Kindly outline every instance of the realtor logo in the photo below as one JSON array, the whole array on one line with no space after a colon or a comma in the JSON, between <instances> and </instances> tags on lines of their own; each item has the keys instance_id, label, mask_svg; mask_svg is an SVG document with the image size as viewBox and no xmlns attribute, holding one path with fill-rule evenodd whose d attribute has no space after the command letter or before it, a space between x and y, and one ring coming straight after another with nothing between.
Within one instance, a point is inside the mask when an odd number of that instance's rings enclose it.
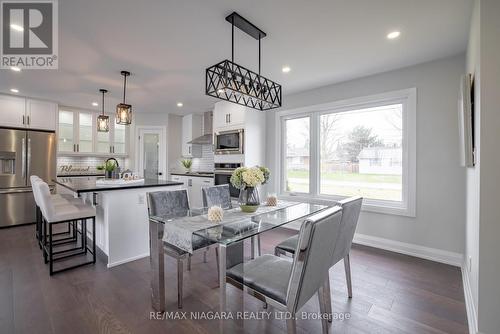
<instances>
[{"instance_id":1,"label":"realtor logo","mask_svg":"<svg viewBox=\"0 0 500 334\"><path fill-rule=\"evenodd\" d=\"M16 67L24 69L58 69L58 36L57 25L58 21L57 8L57 0L34 0L30 1L1 1L1 15L2 21L1 30L1 61L0 68L9 68Z\"/></svg>"}]
</instances>

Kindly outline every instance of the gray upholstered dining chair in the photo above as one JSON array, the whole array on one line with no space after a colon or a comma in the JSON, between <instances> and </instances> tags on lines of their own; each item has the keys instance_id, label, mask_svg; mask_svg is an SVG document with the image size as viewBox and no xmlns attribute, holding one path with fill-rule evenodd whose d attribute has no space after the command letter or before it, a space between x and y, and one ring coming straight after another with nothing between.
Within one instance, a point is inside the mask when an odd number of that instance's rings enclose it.
<instances>
[{"instance_id":1,"label":"gray upholstered dining chair","mask_svg":"<svg viewBox=\"0 0 500 334\"><path fill-rule=\"evenodd\" d=\"M190 209L187 190L160 191L147 193L148 212L149 216L183 216L187 214ZM178 295L178 308L182 308L183 290L183 260L188 260L188 270L191 270L191 254L172 245L164 243L163 246L166 254L176 259L177 261ZM193 235L192 243L194 252L196 253L202 250L206 252L208 245L206 240L201 237ZM218 258L217 259L217 263L219 263Z\"/></svg>"},{"instance_id":2,"label":"gray upholstered dining chair","mask_svg":"<svg viewBox=\"0 0 500 334\"><path fill-rule=\"evenodd\" d=\"M352 287L350 265L350 257L349 255L359 216L362 204L362 197L351 197L338 202L337 205L341 207L343 212L342 216L340 236L337 242L338 246L336 249L331 267L343 259L344 261L345 272L349 298L352 298ZM299 236L297 235L285 240L275 247L275 255L279 256L281 254L295 254L298 242ZM330 294L329 278L325 284L325 290L328 294L328 301ZM328 302L327 307L331 314L331 303Z\"/></svg>"},{"instance_id":3,"label":"gray upholstered dining chair","mask_svg":"<svg viewBox=\"0 0 500 334\"><path fill-rule=\"evenodd\" d=\"M229 185L224 183L223 185L219 185L207 187L202 187L202 194L203 206L206 208L213 206L219 206L223 209L227 210L233 208L231 201ZM248 224L243 223L238 225L238 229L234 229L230 226L225 226L225 229L229 232L235 234L241 233L243 231L247 231L253 228L254 222L248 222ZM260 233L256 237L251 237L251 253L252 259L254 258L255 248L255 238L257 241L257 247L258 255L261 256L261 248Z\"/></svg>"},{"instance_id":4,"label":"gray upholstered dining chair","mask_svg":"<svg viewBox=\"0 0 500 334\"><path fill-rule=\"evenodd\" d=\"M241 263L227 270L227 282L244 290L255 297L281 310L292 314L291 319L287 319L287 333L296 333L295 315L312 296L318 293L321 314L327 313L326 302L325 284L328 276L328 272L339 244L338 239L340 232L342 209L338 206L326 209L308 218L302 223L298 238L297 252L292 261L288 259L269 254L264 255L246 263ZM328 320L322 319L322 328L324 333L328 332Z\"/></svg>"}]
</instances>

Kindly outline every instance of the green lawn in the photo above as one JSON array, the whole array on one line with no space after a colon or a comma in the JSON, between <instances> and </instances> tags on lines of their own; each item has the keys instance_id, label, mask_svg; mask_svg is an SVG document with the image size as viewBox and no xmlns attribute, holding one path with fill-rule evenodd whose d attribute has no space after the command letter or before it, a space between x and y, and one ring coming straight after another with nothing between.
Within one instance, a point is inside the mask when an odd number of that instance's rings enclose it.
<instances>
[{"instance_id":1,"label":"green lawn","mask_svg":"<svg viewBox=\"0 0 500 334\"><path fill-rule=\"evenodd\" d=\"M342 181L360 182L375 183L393 183L400 184L402 181L402 175L391 175L369 174L362 174L343 172L330 172L324 173L324 172L320 175L325 179L329 180ZM295 171L288 171L286 175L290 178L295 178L306 179L309 177L309 173L306 171L293 170Z\"/></svg>"},{"instance_id":2,"label":"green lawn","mask_svg":"<svg viewBox=\"0 0 500 334\"><path fill-rule=\"evenodd\" d=\"M329 172L327 173L322 173L322 181L320 185L320 193L324 195L361 196L365 198L389 200L398 201L402 201L402 193L401 188L397 185L401 185L402 179L401 175L360 174L344 172ZM309 193L309 187L308 183L309 173L306 171L300 171L296 170L287 172L288 187L288 191Z\"/></svg>"}]
</instances>

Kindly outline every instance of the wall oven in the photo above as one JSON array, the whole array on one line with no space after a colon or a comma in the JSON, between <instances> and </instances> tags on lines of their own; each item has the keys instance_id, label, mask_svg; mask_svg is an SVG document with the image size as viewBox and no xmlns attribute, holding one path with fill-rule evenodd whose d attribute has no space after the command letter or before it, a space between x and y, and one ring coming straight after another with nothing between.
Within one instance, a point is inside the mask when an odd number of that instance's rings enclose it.
<instances>
[{"instance_id":1,"label":"wall oven","mask_svg":"<svg viewBox=\"0 0 500 334\"><path fill-rule=\"evenodd\" d=\"M241 163L215 163L214 176L214 184L216 185L229 184L230 193L231 197L239 198L239 189L232 186L230 182L230 178L233 172L236 168L241 167Z\"/></svg>"},{"instance_id":2,"label":"wall oven","mask_svg":"<svg viewBox=\"0 0 500 334\"><path fill-rule=\"evenodd\" d=\"M234 130L215 132L214 137L214 154L243 154L244 142L244 129L237 129L239 130Z\"/></svg>"}]
</instances>

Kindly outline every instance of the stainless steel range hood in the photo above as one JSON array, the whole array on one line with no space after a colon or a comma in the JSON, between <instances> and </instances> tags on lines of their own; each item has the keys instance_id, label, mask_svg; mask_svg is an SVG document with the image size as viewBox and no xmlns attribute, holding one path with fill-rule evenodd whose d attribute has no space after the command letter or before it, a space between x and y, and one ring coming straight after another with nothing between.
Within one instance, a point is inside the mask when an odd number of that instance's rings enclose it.
<instances>
[{"instance_id":1,"label":"stainless steel range hood","mask_svg":"<svg viewBox=\"0 0 500 334\"><path fill-rule=\"evenodd\" d=\"M213 121L213 114L210 110L209 112L205 112L203 118L203 135L192 140L192 141L188 142L188 144L202 145L212 145L213 143L212 125Z\"/></svg>"}]
</instances>

